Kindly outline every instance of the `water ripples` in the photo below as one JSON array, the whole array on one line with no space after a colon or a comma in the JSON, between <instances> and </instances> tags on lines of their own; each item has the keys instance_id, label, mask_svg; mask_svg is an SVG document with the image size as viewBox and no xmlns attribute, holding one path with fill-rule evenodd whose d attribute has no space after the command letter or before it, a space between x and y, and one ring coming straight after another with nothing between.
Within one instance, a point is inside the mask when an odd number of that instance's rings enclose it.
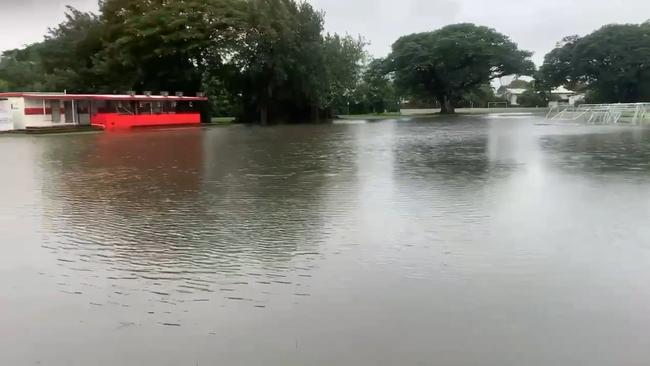
<instances>
[{"instance_id":1,"label":"water ripples","mask_svg":"<svg viewBox=\"0 0 650 366\"><path fill-rule=\"evenodd\" d=\"M553 299L563 303L586 303L571 297L587 288L603 302L610 283L644 277L646 227L639 221L650 213L645 202L650 182L650 135L647 130L603 130L590 126L538 126L526 119L472 118L391 121L374 123L263 128L201 129L14 139L0 140L0 156L12 179L0 193L0 233L6 254L0 262L8 274L0 282L12 310L26 319L40 319L28 303L60 310L60 320L27 321L27 326L67 330L83 341L110 328L130 341L161 334L218 337L238 340L216 345L221 353L251 340L264 356L278 353L266 328L279 332L275 342L296 338L328 342L342 334L344 344L365 338L379 354L389 357L390 345L403 343L402 334L415 334L407 340L422 350L434 330L443 327L449 339L471 339L477 344L501 345L460 327L474 314L491 334L507 334L511 343L526 339L502 321L504 308L517 315L530 313L530 300L560 312ZM4 148L26 158L25 165L8 164ZM532 316L521 322L529 329L546 326ZM622 305L604 301L619 314L634 314ZM640 290L638 285L619 288L620 294ZM594 286L591 274L595 274L605 285ZM161 347L171 345L158 337Z\"/></svg>"}]
</instances>

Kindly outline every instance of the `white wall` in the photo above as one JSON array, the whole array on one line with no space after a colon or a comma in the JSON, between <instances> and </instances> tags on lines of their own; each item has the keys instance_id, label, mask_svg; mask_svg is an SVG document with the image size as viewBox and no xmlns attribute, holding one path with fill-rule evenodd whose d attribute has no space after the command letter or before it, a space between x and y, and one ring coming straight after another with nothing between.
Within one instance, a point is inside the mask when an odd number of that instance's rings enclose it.
<instances>
[{"instance_id":1,"label":"white wall","mask_svg":"<svg viewBox=\"0 0 650 366\"><path fill-rule=\"evenodd\" d=\"M21 110L23 114L23 120L24 126L20 128L33 127L44 127L53 125L52 120L52 114L42 114L25 115L24 110L28 108L31 109L43 109L43 100L33 99L23 99L24 106ZM50 107L50 101L45 101L46 105L45 106L46 109Z\"/></svg>"},{"instance_id":2,"label":"white wall","mask_svg":"<svg viewBox=\"0 0 650 366\"><path fill-rule=\"evenodd\" d=\"M585 97L585 95L583 94L576 94L578 95L574 95L569 98L569 104L571 105L575 105L580 102L584 101Z\"/></svg>"},{"instance_id":3,"label":"white wall","mask_svg":"<svg viewBox=\"0 0 650 366\"><path fill-rule=\"evenodd\" d=\"M400 114L406 116L413 116L422 115L435 114L439 112L440 112L440 108L435 108L437 109L402 109L400 110Z\"/></svg>"},{"instance_id":4,"label":"white wall","mask_svg":"<svg viewBox=\"0 0 650 366\"><path fill-rule=\"evenodd\" d=\"M45 115L43 112L43 99L28 99L22 98L10 98L0 101L0 131L16 129L24 129L28 127L46 127L60 125L66 123L70 124L73 123L71 115L68 121L63 110L65 105L71 103L58 100L58 104L61 111L59 123L54 124L51 109L56 107L56 100L45 100ZM90 125L91 119L91 115L97 114L99 109L105 109L108 104L104 101L94 101L91 103L87 101L75 101L75 109L84 108L90 112L77 114L76 119L77 124L82 125ZM30 109L30 114L26 114L26 109Z\"/></svg>"},{"instance_id":5,"label":"white wall","mask_svg":"<svg viewBox=\"0 0 650 366\"><path fill-rule=\"evenodd\" d=\"M24 98L8 98L11 105L11 117L13 124L14 129L24 129L25 127L24 103Z\"/></svg>"},{"instance_id":6,"label":"white wall","mask_svg":"<svg viewBox=\"0 0 650 366\"><path fill-rule=\"evenodd\" d=\"M11 108L11 104L9 100L0 100L0 131L4 131L13 130L13 122L11 114L12 114Z\"/></svg>"}]
</instances>

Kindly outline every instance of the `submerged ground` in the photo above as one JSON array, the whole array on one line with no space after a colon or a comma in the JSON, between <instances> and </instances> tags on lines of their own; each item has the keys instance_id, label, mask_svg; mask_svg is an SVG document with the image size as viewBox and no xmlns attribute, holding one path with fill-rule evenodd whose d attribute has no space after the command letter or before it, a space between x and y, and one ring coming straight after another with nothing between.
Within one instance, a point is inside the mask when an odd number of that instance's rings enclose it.
<instances>
[{"instance_id":1,"label":"submerged ground","mask_svg":"<svg viewBox=\"0 0 650 366\"><path fill-rule=\"evenodd\" d=\"M0 203L0 364L13 365L420 365L645 365L650 356L650 313L650 130L640 128L548 125L539 116L490 115L373 122L348 120L329 125L192 129L111 134L0 137L0 164L3 168Z\"/></svg>"}]
</instances>

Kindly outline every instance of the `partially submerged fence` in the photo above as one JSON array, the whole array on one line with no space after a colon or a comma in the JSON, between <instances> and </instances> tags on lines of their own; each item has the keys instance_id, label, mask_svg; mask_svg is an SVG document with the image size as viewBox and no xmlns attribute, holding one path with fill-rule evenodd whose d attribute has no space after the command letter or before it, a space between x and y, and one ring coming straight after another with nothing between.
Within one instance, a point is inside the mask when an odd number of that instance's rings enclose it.
<instances>
[{"instance_id":1,"label":"partially submerged fence","mask_svg":"<svg viewBox=\"0 0 650 366\"><path fill-rule=\"evenodd\" d=\"M564 105L559 105L551 107L547 115L547 119L562 121L574 121L585 122L589 124L624 124L635 125L650 124L650 103L621 103L617 104L584 104L576 106Z\"/></svg>"}]
</instances>

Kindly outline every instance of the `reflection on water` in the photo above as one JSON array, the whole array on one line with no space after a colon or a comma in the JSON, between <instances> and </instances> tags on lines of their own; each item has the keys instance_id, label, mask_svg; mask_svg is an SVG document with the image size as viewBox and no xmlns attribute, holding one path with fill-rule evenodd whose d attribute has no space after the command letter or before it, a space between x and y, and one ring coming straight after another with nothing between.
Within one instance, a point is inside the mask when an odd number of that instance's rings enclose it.
<instances>
[{"instance_id":1,"label":"reflection on water","mask_svg":"<svg viewBox=\"0 0 650 366\"><path fill-rule=\"evenodd\" d=\"M650 355L645 332L649 325L650 226L650 129L541 125L535 116L474 117L332 125L141 131L134 133L0 138L0 162L5 170L0 193L0 364L23 365L177 365L181 364L360 365L429 364L452 365L556 364L643 365Z\"/></svg>"}]
</instances>

